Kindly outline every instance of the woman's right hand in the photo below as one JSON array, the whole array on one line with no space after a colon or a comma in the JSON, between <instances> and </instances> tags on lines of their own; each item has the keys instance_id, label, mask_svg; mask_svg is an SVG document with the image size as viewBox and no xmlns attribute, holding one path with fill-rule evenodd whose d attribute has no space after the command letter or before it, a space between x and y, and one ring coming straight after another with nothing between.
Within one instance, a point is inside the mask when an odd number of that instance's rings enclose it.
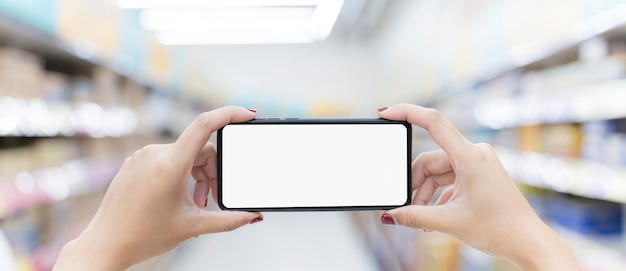
<instances>
[{"instance_id":1,"label":"woman's right hand","mask_svg":"<svg viewBox=\"0 0 626 271\"><path fill-rule=\"evenodd\" d=\"M525 270L579 270L574 256L569 246L552 231L534 212L500 162L493 148L486 144L473 144L462 135L455 127L436 110L408 104L401 104L378 110L380 117L392 120L405 120L426 130L442 149L420 154L413 163L412 172L412 188L415 194L412 205L387 211L380 217L384 224L398 224L428 230L433 230L453 235L473 247L489 254L504 257L518 264ZM436 189L447 185L433 206L427 206L433 197Z\"/></svg>"}]
</instances>

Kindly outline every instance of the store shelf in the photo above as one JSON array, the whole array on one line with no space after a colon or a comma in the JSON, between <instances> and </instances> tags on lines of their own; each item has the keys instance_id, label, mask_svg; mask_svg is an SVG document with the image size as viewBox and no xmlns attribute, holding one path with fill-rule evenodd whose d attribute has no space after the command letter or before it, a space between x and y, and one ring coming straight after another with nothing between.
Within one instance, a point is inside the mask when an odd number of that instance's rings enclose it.
<instances>
[{"instance_id":1,"label":"store shelf","mask_svg":"<svg viewBox=\"0 0 626 271\"><path fill-rule=\"evenodd\" d=\"M478 124L493 129L500 129L531 125L582 122L622 118L626 117L626 107L623 102L626 98L626 79L622 79L571 87L551 91L547 94L535 95L524 95L506 98L489 99L483 102L474 109L474 115Z\"/></svg>"},{"instance_id":2,"label":"store shelf","mask_svg":"<svg viewBox=\"0 0 626 271\"><path fill-rule=\"evenodd\" d=\"M106 68L122 76L145 86L149 86L148 81L126 70L121 66L108 63L97 56L94 48L90 48L86 45L75 44L71 45L54 36L36 29L19 20L0 12L0 39L4 45L12 46L36 53L55 62L59 62L63 64L68 64L76 69L86 71L91 71L93 67L101 67Z\"/></svg>"},{"instance_id":3,"label":"store shelf","mask_svg":"<svg viewBox=\"0 0 626 271\"><path fill-rule=\"evenodd\" d=\"M563 31L558 35L551 36L550 38L533 43L525 44L511 49L510 56L512 62L510 66L496 73L484 77L487 81L517 69L522 68L533 68L537 67L550 66L555 63L562 63L562 58L567 54L577 57L577 50L571 50L578 46L585 41L598 36L611 37L626 33L626 4L621 4L571 26Z\"/></svg>"},{"instance_id":4,"label":"store shelf","mask_svg":"<svg viewBox=\"0 0 626 271\"><path fill-rule=\"evenodd\" d=\"M198 100L184 97L182 97L170 88L158 85L145 75L135 70L131 70L123 64L107 61L98 56L98 52L93 46L88 43L81 43L71 44L58 38L58 37L43 32L30 26L19 20L0 12L0 44L22 49L44 57L48 62L47 66L53 66L48 68L61 69L65 72L73 73L87 76L91 76L93 69L97 67L112 71L120 77L140 85L151 91L164 95L172 99L182 101L194 107L201 107L202 105Z\"/></svg>"},{"instance_id":5,"label":"store shelf","mask_svg":"<svg viewBox=\"0 0 626 271\"><path fill-rule=\"evenodd\" d=\"M71 105L63 101L48 102L40 99L25 99L14 97L0 97L0 137L12 136L21 137L71 137L75 136L82 137L120 137L128 135L134 132L137 126L137 117L130 109L120 106L106 108L93 103L84 103L77 105Z\"/></svg>"},{"instance_id":6,"label":"store shelf","mask_svg":"<svg viewBox=\"0 0 626 271\"><path fill-rule=\"evenodd\" d=\"M119 159L80 159L68 162L58 167L44 168L30 172L23 171L14 176L0 177L0 218L7 217L18 212L39 206L46 205L72 197L94 193L102 190L106 188L123 162Z\"/></svg>"},{"instance_id":7,"label":"store shelf","mask_svg":"<svg viewBox=\"0 0 626 271\"><path fill-rule=\"evenodd\" d=\"M33 28L18 20L0 12L0 41L5 45L23 49L29 51L36 52L42 56L55 61L60 61L65 64L69 64L77 70L90 70L94 65L103 66L98 61L78 52L77 48L72 48L67 44L61 42L58 38Z\"/></svg>"},{"instance_id":8,"label":"store shelf","mask_svg":"<svg viewBox=\"0 0 626 271\"><path fill-rule=\"evenodd\" d=\"M523 153L509 149L497 149L497 152L503 164L509 173L517 182L554 191L576 195L584 197L621 203L626 203L626 168L613 168L602 164L580 159L568 158L559 158L547 154L537 153Z\"/></svg>"},{"instance_id":9,"label":"store shelf","mask_svg":"<svg viewBox=\"0 0 626 271\"><path fill-rule=\"evenodd\" d=\"M497 148L497 152L503 164L516 182L557 192L589 198L613 202L620 204L626 203L626 168L617 168L581 159L569 158L562 158L540 153L521 152L510 149ZM590 214L596 207L577 205L586 202L578 198L565 196L560 199L552 195L542 201L544 206L540 207L541 212L548 223L572 248L582 270L622 270L626 263L626 240L622 232L609 233L605 231L612 227L605 222L597 222L598 217ZM615 207L605 207L601 209L610 214ZM573 230L567 227L581 228L586 234ZM562 210L568 210L568 214L564 215ZM565 219L560 224L555 221ZM571 226L565 227L566 223Z\"/></svg>"},{"instance_id":10,"label":"store shelf","mask_svg":"<svg viewBox=\"0 0 626 271\"><path fill-rule=\"evenodd\" d=\"M521 45L511 48L508 54L507 64L487 72L479 73L472 82L463 86L449 90L427 102L422 104L429 106L435 106L447 100L457 97L458 95L485 83L519 70L526 69L538 69L559 64L570 62L578 59L578 47L584 42L595 37L613 38L626 35L626 4L621 4L573 25L558 34L536 42Z\"/></svg>"}]
</instances>

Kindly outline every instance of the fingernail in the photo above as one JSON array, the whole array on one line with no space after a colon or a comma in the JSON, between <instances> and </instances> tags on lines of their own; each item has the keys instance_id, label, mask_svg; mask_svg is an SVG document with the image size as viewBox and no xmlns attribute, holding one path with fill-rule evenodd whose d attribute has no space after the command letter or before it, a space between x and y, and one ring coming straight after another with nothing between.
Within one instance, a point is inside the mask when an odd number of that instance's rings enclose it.
<instances>
[{"instance_id":1,"label":"fingernail","mask_svg":"<svg viewBox=\"0 0 626 271\"><path fill-rule=\"evenodd\" d=\"M263 221L263 217L256 217L256 218L249 222L249 224L252 224L257 223Z\"/></svg>"},{"instance_id":2,"label":"fingernail","mask_svg":"<svg viewBox=\"0 0 626 271\"><path fill-rule=\"evenodd\" d=\"M380 112L384 111L388 109L388 107L380 107L382 108L378 108L379 113Z\"/></svg>"},{"instance_id":3,"label":"fingernail","mask_svg":"<svg viewBox=\"0 0 626 271\"><path fill-rule=\"evenodd\" d=\"M397 221L397 219L392 215L387 213L383 213L381 216L381 222L384 224L390 225L394 225L398 224Z\"/></svg>"},{"instance_id":4,"label":"fingernail","mask_svg":"<svg viewBox=\"0 0 626 271\"><path fill-rule=\"evenodd\" d=\"M257 110L252 108L246 108L247 110L255 113L257 112Z\"/></svg>"}]
</instances>

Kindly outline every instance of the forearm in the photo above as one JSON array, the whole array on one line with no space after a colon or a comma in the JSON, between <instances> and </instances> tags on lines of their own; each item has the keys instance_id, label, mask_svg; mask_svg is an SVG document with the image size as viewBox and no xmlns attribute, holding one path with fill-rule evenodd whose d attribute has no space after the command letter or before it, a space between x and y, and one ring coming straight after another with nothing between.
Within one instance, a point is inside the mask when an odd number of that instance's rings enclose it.
<instances>
[{"instance_id":1,"label":"forearm","mask_svg":"<svg viewBox=\"0 0 626 271\"><path fill-rule=\"evenodd\" d=\"M572 250L568 244L546 225L542 223L538 227L538 231L528 241L527 246L521 247L519 252L513 260L525 271L567 270L580 270Z\"/></svg>"},{"instance_id":2,"label":"forearm","mask_svg":"<svg viewBox=\"0 0 626 271\"><path fill-rule=\"evenodd\" d=\"M89 238L83 236L67 243L62 249L53 268L53 271L71 271L78 270L111 271L124 270L126 269L131 265L126 263L121 252L109 247L102 246L103 243L93 242L89 240Z\"/></svg>"}]
</instances>

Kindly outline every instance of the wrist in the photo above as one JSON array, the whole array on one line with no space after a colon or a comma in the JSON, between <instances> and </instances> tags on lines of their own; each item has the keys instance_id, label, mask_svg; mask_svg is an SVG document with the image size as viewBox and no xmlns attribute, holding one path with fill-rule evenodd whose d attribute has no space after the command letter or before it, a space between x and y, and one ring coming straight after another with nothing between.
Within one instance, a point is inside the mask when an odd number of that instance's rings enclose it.
<instances>
[{"instance_id":1,"label":"wrist","mask_svg":"<svg viewBox=\"0 0 626 271\"><path fill-rule=\"evenodd\" d=\"M533 237L529 237L528 245L518 251L521 252L512 260L520 266L524 270L530 271L549 270L580 270L572 250L569 245L544 223L541 221L538 227L538 231L533 233Z\"/></svg>"},{"instance_id":2,"label":"wrist","mask_svg":"<svg viewBox=\"0 0 626 271\"><path fill-rule=\"evenodd\" d=\"M114 246L101 237L93 236L84 231L80 236L64 245L58 258L53 270L108 270L125 270L132 265L125 255L123 249Z\"/></svg>"}]
</instances>

